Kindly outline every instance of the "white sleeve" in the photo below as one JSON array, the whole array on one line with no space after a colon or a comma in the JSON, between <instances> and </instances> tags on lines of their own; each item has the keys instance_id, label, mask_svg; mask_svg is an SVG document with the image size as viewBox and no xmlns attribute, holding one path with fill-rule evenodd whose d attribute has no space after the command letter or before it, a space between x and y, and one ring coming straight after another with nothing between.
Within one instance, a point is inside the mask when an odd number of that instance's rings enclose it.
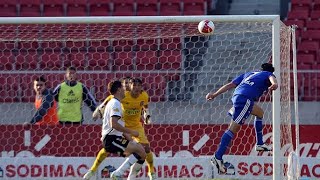
<instances>
[{"instance_id":1,"label":"white sleeve","mask_svg":"<svg viewBox=\"0 0 320 180\"><path fill-rule=\"evenodd\" d=\"M112 117L113 116L117 116L122 117L122 113L120 112L122 112L121 105L120 103L115 103L111 108L110 116Z\"/></svg>"}]
</instances>

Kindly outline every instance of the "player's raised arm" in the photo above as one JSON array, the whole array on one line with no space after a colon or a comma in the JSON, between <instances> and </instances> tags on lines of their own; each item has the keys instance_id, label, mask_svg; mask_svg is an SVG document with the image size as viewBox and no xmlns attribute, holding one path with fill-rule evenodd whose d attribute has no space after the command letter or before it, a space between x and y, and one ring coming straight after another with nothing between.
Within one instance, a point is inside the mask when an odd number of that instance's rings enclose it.
<instances>
[{"instance_id":1,"label":"player's raised arm","mask_svg":"<svg viewBox=\"0 0 320 180\"><path fill-rule=\"evenodd\" d=\"M224 85L215 92L211 92L206 95L206 99L208 100L212 100L219 95L231 89L236 87L237 85L232 82L228 83Z\"/></svg>"},{"instance_id":2,"label":"player's raised arm","mask_svg":"<svg viewBox=\"0 0 320 180\"><path fill-rule=\"evenodd\" d=\"M271 83L271 87L270 85L268 89L270 90L268 91L271 91L275 90L279 87L278 86L277 80L275 76L270 76L269 79Z\"/></svg>"},{"instance_id":3,"label":"player's raised arm","mask_svg":"<svg viewBox=\"0 0 320 180\"><path fill-rule=\"evenodd\" d=\"M103 103L98 106L95 110L92 115L92 118L94 121L100 118L102 118L105 110L105 108L107 104L113 97L113 95L109 95L104 101Z\"/></svg>"}]
</instances>

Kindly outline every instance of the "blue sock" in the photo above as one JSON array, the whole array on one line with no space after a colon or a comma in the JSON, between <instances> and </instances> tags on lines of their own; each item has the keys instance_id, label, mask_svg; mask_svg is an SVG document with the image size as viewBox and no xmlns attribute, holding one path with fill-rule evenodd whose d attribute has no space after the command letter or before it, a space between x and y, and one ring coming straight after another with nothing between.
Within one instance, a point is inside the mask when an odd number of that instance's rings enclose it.
<instances>
[{"instance_id":1,"label":"blue sock","mask_svg":"<svg viewBox=\"0 0 320 180\"><path fill-rule=\"evenodd\" d=\"M221 141L218 149L216 153L215 152L215 157L220 160L222 160L222 157L227 149L234 135L230 130L226 130L221 139Z\"/></svg>"},{"instance_id":2,"label":"blue sock","mask_svg":"<svg viewBox=\"0 0 320 180\"><path fill-rule=\"evenodd\" d=\"M256 137L257 145L262 145L264 143L263 140L262 128L263 129L262 119L256 117L254 123L254 125L256 133Z\"/></svg>"}]
</instances>

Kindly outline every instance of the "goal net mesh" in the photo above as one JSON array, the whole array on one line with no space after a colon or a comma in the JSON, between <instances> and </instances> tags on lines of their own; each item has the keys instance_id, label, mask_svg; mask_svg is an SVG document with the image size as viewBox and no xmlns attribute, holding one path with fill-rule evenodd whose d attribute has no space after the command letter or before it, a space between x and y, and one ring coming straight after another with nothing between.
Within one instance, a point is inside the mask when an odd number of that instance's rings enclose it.
<instances>
[{"instance_id":1,"label":"goal net mesh","mask_svg":"<svg viewBox=\"0 0 320 180\"><path fill-rule=\"evenodd\" d=\"M46 127L34 125L30 127L21 125L25 122L29 122L35 113L33 81L35 77L42 76L47 80L47 86L52 89L65 80L65 67L73 66L77 68L78 80L88 88L98 102L102 102L108 95L106 85L111 79L126 77L138 77L142 79L144 88L150 96L150 108L153 124L145 126L152 150L156 157L175 157L179 167L187 157L212 156L217 149L222 135L231 121L227 113L231 106L232 91L222 94L213 101L206 101L205 96L208 92L216 90L241 73L259 69L261 64L272 61L272 23L252 22L215 22L215 33L210 36L201 36L197 30L197 23L193 23L99 24L46 24L0 25L0 113L0 136L2 157L36 156L79 157L94 157L102 146L100 141L101 121L91 121L92 112L83 104L84 125ZM290 29L281 23L281 78L280 90L281 118L281 141L282 154L285 158L292 149L290 93ZM254 151L255 135L253 124L253 117L249 117L233 140L227 154L232 155L225 160L237 167L238 158L273 156L269 153L258 153ZM264 109L264 141L272 146L272 95L267 93L256 103ZM157 165L157 159L155 160L157 175L162 178L192 178L194 174L184 176L181 172L168 172ZM248 166L249 171L241 175L242 170L235 170L241 179L262 179L263 175L255 177ZM211 175L204 173L196 178L204 178L219 177L214 167ZM209 162L201 166L211 166ZM40 145L46 137L50 138Z\"/></svg>"}]
</instances>

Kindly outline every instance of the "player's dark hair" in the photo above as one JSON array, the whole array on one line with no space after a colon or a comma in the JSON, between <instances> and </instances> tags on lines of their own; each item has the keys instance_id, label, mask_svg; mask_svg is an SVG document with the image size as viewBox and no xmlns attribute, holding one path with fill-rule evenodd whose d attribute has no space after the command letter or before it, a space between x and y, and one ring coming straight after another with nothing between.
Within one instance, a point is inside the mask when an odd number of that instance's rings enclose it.
<instances>
[{"instance_id":1,"label":"player's dark hair","mask_svg":"<svg viewBox=\"0 0 320 180\"><path fill-rule=\"evenodd\" d=\"M261 65L261 70L264 71L272 72L272 74L275 70L273 66L271 66L273 65L269 63L265 63Z\"/></svg>"},{"instance_id":2,"label":"player's dark hair","mask_svg":"<svg viewBox=\"0 0 320 180\"><path fill-rule=\"evenodd\" d=\"M142 84L142 80L139 78L131 78L130 81L130 83L137 84Z\"/></svg>"},{"instance_id":3,"label":"player's dark hair","mask_svg":"<svg viewBox=\"0 0 320 180\"><path fill-rule=\"evenodd\" d=\"M117 80L114 80L108 83L108 89L109 93L113 95L116 94L116 93L120 87L121 88L122 88L122 84L121 81Z\"/></svg>"},{"instance_id":4,"label":"player's dark hair","mask_svg":"<svg viewBox=\"0 0 320 180\"><path fill-rule=\"evenodd\" d=\"M119 80L122 82L126 80L129 80L129 82L132 78L128 76L124 77Z\"/></svg>"},{"instance_id":5,"label":"player's dark hair","mask_svg":"<svg viewBox=\"0 0 320 180\"><path fill-rule=\"evenodd\" d=\"M76 71L76 68L73 66L71 66L67 68L66 71L72 71L70 70L75 71Z\"/></svg>"},{"instance_id":6,"label":"player's dark hair","mask_svg":"<svg viewBox=\"0 0 320 180\"><path fill-rule=\"evenodd\" d=\"M46 83L46 79L42 76L38 77L37 77L33 80L36 81L37 81L40 82L38 81Z\"/></svg>"}]
</instances>

